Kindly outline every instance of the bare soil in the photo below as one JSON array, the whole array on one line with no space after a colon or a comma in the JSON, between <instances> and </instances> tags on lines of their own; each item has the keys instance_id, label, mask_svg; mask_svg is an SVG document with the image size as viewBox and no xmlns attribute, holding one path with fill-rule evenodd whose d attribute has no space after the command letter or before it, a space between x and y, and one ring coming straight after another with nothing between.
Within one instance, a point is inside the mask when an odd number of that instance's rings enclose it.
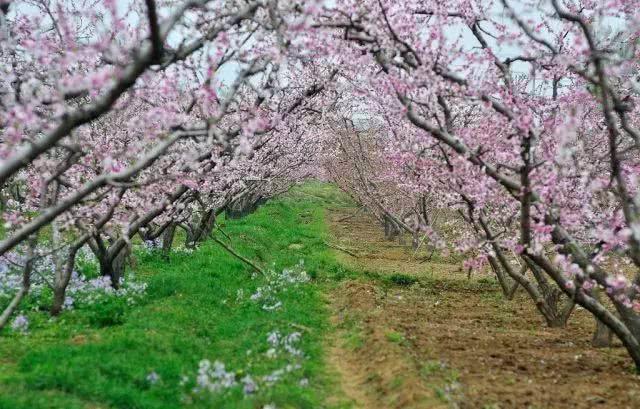
<instances>
[{"instance_id":1,"label":"bare soil","mask_svg":"<svg viewBox=\"0 0 640 409\"><path fill-rule=\"evenodd\" d=\"M330 362L341 376L343 390L357 408L630 408L640 408L640 376L634 374L630 360L622 347L595 349L589 346L594 323L586 311L579 309L574 312L566 328L547 328L530 301L522 291L511 301L505 300L491 275L475 275L470 278L460 270L460 261L435 258L437 262L414 256L410 246L385 240L381 226L370 215L359 213L352 217L346 210L334 210L328 214L336 255L348 269L362 273L357 278L345 279L330 297L338 334L331 351ZM397 285L385 278L399 273L414 277L418 281L409 285Z\"/></svg>"}]
</instances>

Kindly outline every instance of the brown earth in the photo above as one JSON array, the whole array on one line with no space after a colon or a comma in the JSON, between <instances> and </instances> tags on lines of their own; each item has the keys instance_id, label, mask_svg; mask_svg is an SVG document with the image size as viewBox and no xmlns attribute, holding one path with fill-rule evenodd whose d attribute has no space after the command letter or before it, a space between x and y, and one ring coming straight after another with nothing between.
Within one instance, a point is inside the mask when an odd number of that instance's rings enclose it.
<instances>
[{"instance_id":1,"label":"brown earth","mask_svg":"<svg viewBox=\"0 0 640 409\"><path fill-rule=\"evenodd\" d=\"M341 376L343 390L357 408L597 408L640 408L640 376L634 374L631 362L623 348L594 349L589 344L594 323L586 311L577 309L564 329L546 328L536 309L522 291L511 301L505 300L491 276L475 275L470 278L460 270L460 261L434 258L430 261L415 257L409 246L385 240L380 226L370 215L335 209L328 215L336 256L348 270L358 272L354 278L347 279L330 295L338 334L331 351L330 362ZM409 285L394 285L388 278L398 272L418 279Z\"/></svg>"}]
</instances>

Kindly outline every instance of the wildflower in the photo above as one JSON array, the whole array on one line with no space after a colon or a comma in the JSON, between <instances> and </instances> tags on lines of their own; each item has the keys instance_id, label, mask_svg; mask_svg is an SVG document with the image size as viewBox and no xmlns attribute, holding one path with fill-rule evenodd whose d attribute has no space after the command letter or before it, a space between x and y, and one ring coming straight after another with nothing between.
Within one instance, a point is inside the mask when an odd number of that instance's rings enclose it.
<instances>
[{"instance_id":1,"label":"wildflower","mask_svg":"<svg viewBox=\"0 0 640 409\"><path fill-rule=\"evenodd\" d=\"M24 333L28 332L29 325L29 321L27 317L26 316L21 314L16 317L13 322L11 326L11 327L14 331Z\"/></svg>"},{"instance_id":2,"label":"wildflower","mask_svg":"<svg viewBox=\"0 0 640 409\"><path fill-rule=\"evenodd\" d=\"M251 378L252 377L248 375L241 379L241 381L243 385L243 393L246 395L252 394L256 392L258 390L258 386L255 381Z\"/></svg>"},{"instance_id":3,"label":"wildflower","mask_svg":"<svg viewBox=\"0 0 640 409\"><path fill-rule=\"evenodd\" d=\"M250 298L252 301L256 301L263 297L263 288L261 287L259 287L254 294L251 295Z\"/></svg>"},{"instance_id":4,"label":"wildflower","mask_svg":"<svg viewBox=\"0 0 640 409\"><path fill-rule=\"evenodd\" d=\"M151 251L160 247L160 244L158 240L156 239L154 240L145 240L144 242L144 246L147 251Z\"/></svg>"},{"instance_id":5,"label":"wildflower","mask_svg":"<svg viewBox=\"0 0 640 409\"><path fill-rule=\"evenodd\" d=\"M280 301L278 301L274 304L270 305L264 304L262 307L263 310L268 311L273 311L280 308L282 306L282 302Z\"/></svg>"},{"instance_id":6,"label":"wildflower","mask_svg":"<svg viewBox=\"0 0 640 409\"><path fill-rule=\"evenodd\" d=\"M63 309L64 309L68 310L73 309L74 300L73 298L69 296L65 296L65 299L63 305Z\"/></svg>"},{"instance_id":7,"label":"wildflower","mask_svg":"<svg viewBox=\"0 0 640 409\"><path fill-rule=\"evenodd\" d=\"M268 334L267 339L268 343L272 345L273 346L277 346L279 343L280 337L280 333L277 331L273 331Z\"/></svg>"},{"instance_id":8,"label":"wildflower","mask_svg":"<svg viewBox=\"0 0 640 409\"><path fill-rule=\"evenodd\" d=\"M269 374L263 377L263 381L268 384L273 384L277 382L281 379L285 372L285 371L281 369L276 369L278 370L275 370Z\"/></svg>"},{"instance_id":9,"label":"wildflower","mask_svg":"<svg viewBox=\"0 0 640 409\"><path fill-rule=\"evenodd\" d=\"M160 380L160 376L155 371L151 371L146 377L147 382L152 385L156 384Z\"/></svg>"}]
</instances>

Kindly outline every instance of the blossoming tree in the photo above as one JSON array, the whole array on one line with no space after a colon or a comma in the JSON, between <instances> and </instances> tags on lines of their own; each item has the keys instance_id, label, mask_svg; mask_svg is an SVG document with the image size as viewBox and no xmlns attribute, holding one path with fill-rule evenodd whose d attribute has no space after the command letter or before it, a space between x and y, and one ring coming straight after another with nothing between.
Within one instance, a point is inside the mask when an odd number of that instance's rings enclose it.
<instances>
[{"instance_id":1,"label":"blossoming tree","mask_svg":"<svg viewBox=\"0 0 640 409\"><path fill-rule=\"evenodd\" d=\"M54 274L62 296L77 250L89 244L116 287L120 276L119 259L136 233L150 240L180 225L200 240L221 208L280 190L283 180L304 176L323 147L325 160L338 151L348 176L333 172L339 182L348 183L357 198L404 230L430 234L425 196L458 210L466 224L464 242L455 245L476 254L469 267L485 263L526 289L549 324L563 324L575 303L585 308L620 339L640 368L640 199L638 195L638 113L633 100L637 92L639 13L636 1L546 0L435 1L347 0L341 2L252 0L144 2L31 0L1 3L1 109L0 180L6 230L0 244L0 255L18 251L22 257L22 285L0 319L2 327L28 290L35 259L46 253L63 254ZM359 146L342 124L354 121L354 112L361 108L379 124L375 155ZM55 232L43 254L43 229ZM224 69L236 71L225 78Z\"/></svg>"},{"instance_id":2,"label":"blossoming tree","mask_svg":"<svg viewBox=\"0 0 640 409\"><path fill-rule=\"evenodd\" d=\"M394 131L401 136L409 125L442 154L438 156L429 151L429 161L438 160L450 169L451 177L462 182L470 218L477 221L489 243L486 256L499 257L497 250L506 249L522 257L531 269L547 276L571 299L592 313L621 339L637 365L640 361L640 322L638 297L637 172L637 113L633 103L636 81L637 8L625 2L609 2L605 5L589 1L505 2L464 1L443 3L423 1L410 4L380 1L353 1L338 10L326 10L313 25L341 43L326 45L327 52L340 47L341 63L353 69L362 90L384 107L385 115L404 119ZM604 289L609 303L598 300L597 287ZM516 228L503 228L507 217L517 221ZM526 69L525 75L517 75L516 68Z\"/></svg>"}]
</instances>

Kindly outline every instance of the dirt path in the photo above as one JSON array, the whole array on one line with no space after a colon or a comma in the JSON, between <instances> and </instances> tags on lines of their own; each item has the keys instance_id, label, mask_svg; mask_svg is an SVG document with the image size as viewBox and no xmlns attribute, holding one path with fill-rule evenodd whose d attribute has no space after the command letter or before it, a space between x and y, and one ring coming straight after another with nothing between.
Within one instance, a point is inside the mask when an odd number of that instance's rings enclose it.
<instances>
[{"instance_id":1,"label":"dirt path","mask_svg":"<svg viewBox=\"0 0 640 409\"><path fill-rule=\"evenodd\" d=\"M336 250L336 255L345 268L362 273L358 279L346 279L331 296L334 323L338 329L330 360L341 376L344 393L353 401L355 408L618 408L640 408L640 376L632 374L631 365L622 348L594 349L589 346L592 322L585 311L577 310L566 329L549 329L545 327L530 301L521 293L512 301L505 300L490 276L469 278L459 270L459 263L452 260L421 261L414 259L408 246L384 240L381 229L374 219L363 213L347 219L346 211L333 211L328 214L334 246L349 251Z\"/></svg>"}]
</instances>

